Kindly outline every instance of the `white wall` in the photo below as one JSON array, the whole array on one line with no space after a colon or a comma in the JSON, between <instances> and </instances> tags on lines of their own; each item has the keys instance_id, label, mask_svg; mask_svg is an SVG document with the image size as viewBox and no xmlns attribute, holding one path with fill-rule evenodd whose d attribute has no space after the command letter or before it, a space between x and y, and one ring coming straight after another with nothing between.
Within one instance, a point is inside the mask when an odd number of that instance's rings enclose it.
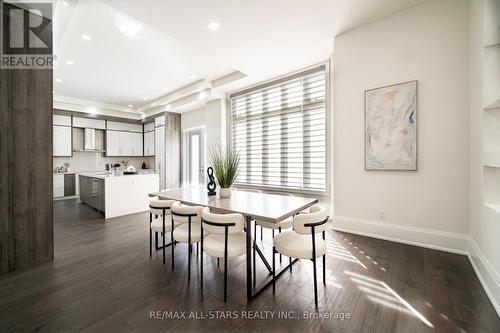
<instances>
[{"instance_id":1,"label":"white wall","mask_svg":"<svg viewBox=\"0 0 500 333\"><path fill-rule=\"evenodd\" d=\"M202 108L187 112L181 113L181 127L183 131L186 129L203 126L206 126L207 141L206 145L208 149L215 145L225 145L226 139L226 118L225 101L218 99L219 100L210 101Z\"/></svg>"},{"instance_id":2,"label":"white wall","mask_svg":"<svg viewBox=\"0 0 500 333\"><path fill-rule=\"evenodd\" d=\"M463 0L430 1L338 36L334 40L333 68L334 132L334 207L336 216L360 219L367 223L377 220L398 226L423 228L459 234L459 238L468 233L469 208L468 68L468 1ZM364 90L411 80L418 80L418 172L364 171ZM379 211L385 211L386 221L379 220Z\"/></svg>"},{"instance_id":3,"label":"white wall","mask_svg":"<svg viewBox=\"0 0 500 333\"><path fill-rule=\"evenodd\" d=\"M128 159L130 164L134 166L136 169L140 169L142 165L142 161L146 163L148 168L154 168L154 157L107 157L103 157L101 153L78 152L74 152L72 157L53 157L53 168L64 166L64 163L69 162L72 171L100 171L105 170L106 163L119 163L123 159Z\"/></svg>"}]
</instances>

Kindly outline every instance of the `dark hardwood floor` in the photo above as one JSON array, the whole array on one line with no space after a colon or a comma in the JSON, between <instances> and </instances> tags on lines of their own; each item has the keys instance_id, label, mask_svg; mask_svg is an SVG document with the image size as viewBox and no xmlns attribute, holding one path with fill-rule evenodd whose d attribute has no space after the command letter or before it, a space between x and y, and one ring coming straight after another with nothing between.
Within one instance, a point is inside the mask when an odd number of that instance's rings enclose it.
<instances>
[{"instance_id":1,"label":"dark hardwood floor","mask_svg":"<svg viewBox=\"0 0 500 333\"><path fill-rule=\"evenodd\" d=\"M230 258L228 302L223 302L223 272L214 259L206 255L203 293L199 287L199 269L195 250L191 284L187 280L187 247L183 244L176 245L176 267L173 273L170 268L170 251L167 251L167 265L162 265L161 250L149 257L148 242L148 213L137 214L105 221L93 210L74 201L54 202L55 232L55 260L37 267L0 276L0 332L48 331L53 332L83 331L94 332L148 332L152 331L205 332L217 331L240 332L444 332L500 332L500 321L466 257L432 250L337 232L328 232L327 284L323 287L319 273L320 315L334 318L298 319L278 318L278 313L301 317L305 311L314 313L312 262L302 261L293 266L293 273L285 273L278 281L275 296L270 288L250 302L246 302L245 267L244 257ZM154 319L151 314L165 316L169 314L225 317L219 320L190 318ZM258 278L261 282L267 276L264 265L258 262ZM265 236L264 253L270 258L270 233ZM283 265L289 260L283 257Z\"/></svg>"}]
</instances>

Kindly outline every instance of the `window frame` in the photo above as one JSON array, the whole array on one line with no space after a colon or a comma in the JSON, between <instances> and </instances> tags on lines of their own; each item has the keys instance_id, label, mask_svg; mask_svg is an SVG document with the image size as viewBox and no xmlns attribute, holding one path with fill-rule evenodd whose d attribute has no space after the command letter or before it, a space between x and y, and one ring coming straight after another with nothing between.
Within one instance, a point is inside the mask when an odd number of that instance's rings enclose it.
<instances>
[{"instance_id":1,"label":"window frame","mask_svg":"<svg viewBox=\"0 0 500 333\"><path fill-rule=\"evenodd\" d=\"M290 189L277 186L234 184L232 187L246 189L254 189L272 192L278 192L322 196L330 196L331 190L331 181L332 159L331 155L332 151L331 129L333 125L331 123L333 116L331 115L330 84L330 61L329 60L292 72L250 85L243 88L226 93L226 146L232 148L233 144L232 135L232 122L231 95L240 94L282 82L287 81L296 77L301 76L306 73L317 68L324 67L325 75L325 155L326 155L325 162L326 166L325 175L325 190Z\"/></svg>"}]
</instances>

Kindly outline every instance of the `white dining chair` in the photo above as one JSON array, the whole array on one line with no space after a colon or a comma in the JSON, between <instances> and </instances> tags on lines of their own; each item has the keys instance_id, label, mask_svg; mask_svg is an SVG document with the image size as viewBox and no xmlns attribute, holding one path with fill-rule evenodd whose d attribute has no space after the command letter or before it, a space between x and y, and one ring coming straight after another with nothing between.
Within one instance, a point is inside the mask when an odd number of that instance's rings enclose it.
<instances>
[{"instance_id":1,"label":"white dining chair","mask_svg":"<svg viewBox=\"0 0 500 333\"><path fill-rule=\"evenodd\" d=\"M173 234L173 238L174 242L183 243L188 244L188 281L190 281L191 269L192 244L196 243L197 247L197 255L198 253L198 244L201 240L201 219L202 211L204 207L200 206L192 206L184 205L179 202L177 202L171 206L171 213L174 224L177 224L174 229ZM174 269L174 249L172 246L172 269Z\"/></svg>"},{"instance_id":2,"label":"white dining chair","mask_svg":"<svg viewBox=\"0 0 500 333\"><path fill-rule=\"evenodd\" d=\"M246 235L244 231L243 232L245 219L240 213L222 214L212 213L208 207L204 207L202 214L201 234L205 234L201 241L201 255L200 260L201 266L201 288L203 288L203 253L205 252L210 255L219 258L224 258L224 303L227 299L227 265L228 257L234 257L246 254Z\"/></svg>"},{"instance_id":3,"label":"white dining chair","mask_svg":"<svg viewBox=\"0 0 500 333\"><path fill-rule=\"evenodd\" d=\"M314 272L314 296L316 309L318 307L317 284L316 258L323 256L323 284L326 284L326 247L325 232L328 227L328 216L325 208L319 205L311 206L309 213L298 214L293 217L293 226L294 230L284 232L275 236L273 242L273 257L272 261L273 281L273 295L275 292L275 254L279 253L289 257L289 258L308 259L312 260ZM290 263L290 272L292 266Z\"/></svg>"},{"instance_id":4,"label":"white dining chair","mask_svg":"<svg viewBox=\"0 0 500 333\"><path fill-rule=\"evenodd\" d=\"M165 236L166 232L172 232L175 225L171 217L170 207L177 201L173 200L161 200L156 195L155 197L151 197L149 201L150 213L149 233L150 237L150 258L152 255L152 233L155 232L155 250L162 249L163 253L163 264L165 264L165 249L168 245L173 247L173 242L174 244L172 233L171 236L171 241L169 244L165 244ZM158 245L158 233L161 233L162 237L162 245L160 248Z\"/></svg>"}]
</instances>

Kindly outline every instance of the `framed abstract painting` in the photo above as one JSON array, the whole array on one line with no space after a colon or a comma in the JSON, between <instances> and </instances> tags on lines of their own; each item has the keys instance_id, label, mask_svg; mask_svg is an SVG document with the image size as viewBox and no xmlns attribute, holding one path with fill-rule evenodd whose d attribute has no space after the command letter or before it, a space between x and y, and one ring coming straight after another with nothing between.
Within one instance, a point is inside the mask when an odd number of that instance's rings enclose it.
<instances>
[{"instance_id":1,"label":"framed abstract painting","mask_svg":"<svg viewBox=\"0 0 500 333\"><path fill-rule=\"evenodd\" d=\"M416 80L367 90L365 92L365 170L394 170L417 171L417 104L418 96L417 91L418 83Z\"/></svg>"}]
</instances>

